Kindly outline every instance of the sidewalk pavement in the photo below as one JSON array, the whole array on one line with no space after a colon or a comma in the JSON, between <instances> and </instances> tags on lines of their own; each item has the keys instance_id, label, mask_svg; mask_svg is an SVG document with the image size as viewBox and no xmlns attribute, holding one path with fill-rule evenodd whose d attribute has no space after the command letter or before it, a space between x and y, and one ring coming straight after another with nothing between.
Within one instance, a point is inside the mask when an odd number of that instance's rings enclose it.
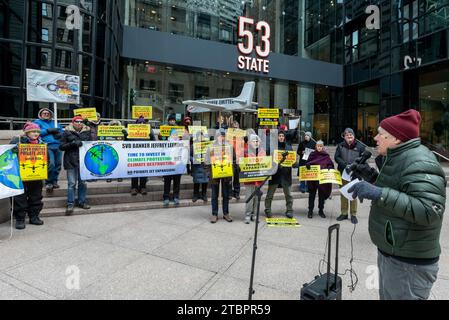
<instances>
[{"instance_id":1,"label":"sidewalk pavement","mask_svg":"<svg viewBox=\"0 0 449 320\"><path fill-rule=\"evenodd\" d=\"M229 223L220 218L217 224L210 224L208 219L211 211L209 206L119 213L96 214L66 217L45 218L45 225L41 227L27 225L26 230L19 232L14 230L13 239L0 244L0 299L247 299L250 273L254 223L247 225L243 223L243 201L230 207L235 222ZM312 220L306 218L307 200L303 199L294 201L295 216L302 226L298 228L278 228L268 227L263 218L260 225L255 274L255 299L299 299L300 290L303 284L311 281L318 272L318 265L324 254L328 226L336 222L340 205L339 197L326 201L327 220L315 215ZM343 299L379 299L373 271L376 264L377 250L370 240L367 230L369 200L359 206L359 220L354 237L354 269L359 277L356 289L351 293L347 287L350 283L349 272L343 278ZM446 217L441 237L442 252L439 276L432 292L431 299L449 299L449 223ZM354 226L348 221L343 221L341 225L340 240L339 272L344 273L348 269L351 253L350 238ZM273 212L281 214L285 211L285 202L276 200L273 204ZM9 237L9 223L0 225L0 239L4 240ZM324 264L321 271L325 272Z\"/></svg>"}]
</instances>

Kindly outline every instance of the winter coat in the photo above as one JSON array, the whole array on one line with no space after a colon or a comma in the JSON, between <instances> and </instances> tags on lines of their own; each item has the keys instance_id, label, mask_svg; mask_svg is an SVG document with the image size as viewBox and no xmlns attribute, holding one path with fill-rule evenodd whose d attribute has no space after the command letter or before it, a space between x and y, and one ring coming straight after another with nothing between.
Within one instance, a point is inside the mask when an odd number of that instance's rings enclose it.
<instances>
[{"instance_id":1,"label":"winter coat","mask_svg":"<svg viewBox=\"0 0 449 320\"><path fill-rule=\"evenodd\" d=\"M307 160L303 160L302 158L306 149L306 148L314 150L316 149L316 142L312 140L307 141L305 140L298 144L298 147L297 152L299 159L299 166L303 166L306 165Z\"/></svg>"},{"instance_id":2,"label":"winter coat","mask_svg":"<svg viewBox=\"0 0 449 320\"><path fill-rule=\"evenodd\" d=\"M78 143L84 141L90 141L91 137L90 128L84 124L80 132L76 131L72 124L69 124L65 129L61 143L59 147L60 150L64 151L64 155L63 164L65 170L79 168L79 148Z\"/></svg>"},{"instance_id":3,"label":"winter coat","mask_svg":"<svg viewBox=\"0 0 449 320\"><path fill-rule=\"evenodd\" d=\"M346 141L342 141L337 147L334 159L337 163L339 172L343 174L343 170L349 165L353 163L356 159L360 157L365 150L365 146L359 142L355 141L349 146Z\"/></svg>"},{"instance_id":4,"label":"winter coat","mask_svg":"<svg viewBox=\"0 0 449 320\"><path fill-rule=\"evenodd\" d=\"M439 257L441 250L439 241L446 200L446 185L445 174L433 153L426 147L422 145L420 139L416 138L387 151L386 157L375 185L382 188L382 194L380 199L372 202L369 218L369 232L371 239L380 251L393 256L418 259L431 259Z\"/></svg>"},{"instance_id":5,"label":"winter coat","mask_svg":"<svg viewBox=\"0 0 449 320\"><path fill-rule=\"evenodd\" d=\"M272 176L271 180L269 180L269 185L277 185L280 187L287 186L291 186L292 184L292 167L295 168L298 167L298 158L296 162L296 163L291 167L284 167L280 165L279 165L276 173ZM278 143L278 149L276 150L287 151L293 151L293 150L291 145L287 143Z\"/></svg>"},{"instance_id":6,"label":"winter coat","mask_svg":"<svg viewBox=\"0 0 449 320\"><path fill-rule=\"evenodd\" d=\"M47 132L48 129L55 128L55 125L54 120L50 120L38 119L39 120L34 120L33 123L38 124L41 130L40 135L41 139L42 137L43 142L47 144L49 148L58 148L60 143L60 140L62 137L63 130L60 124L58 123L59 134L51 134Z\"/></svg>"},{"instance_id":7,"label":"winter coat","mask_svg":"<svg viewBox=\"0 0 449 320\"><path fill-rule=\"evenodd\" d=\"M320 165L320 169L334 169L334 164L331 159L329 154L325 151L317 152L319 151L313 151L310 155L305 165ZM319 189L320 192L325 195L325 200L330 196L332 189L332 183L320 184L319 185L319 181L307 181L307 185L309 190L313 192L314 190Z\"/></svg>"},{"instance_id":8,"label":"winter coat","mask_svg":"<svg viewBox=\"0 0 449 320\"><path fill-rule=\"evenodd\" d=\"M266 153L264 149L263 148L253 149L249 149L247 145L246 144L244 155L245 158L258 157L265 157L266 155ZM263 183L260 181L256 182L247 182L243 183L246 185L259 186Z\"/></svg>"},{"instance_id":9,"label":"winter coat","mask_svg":"<svg viewBox=\"0 0 449 320\"><path fill-rule=\"evenodd\" d=\"M204 163L195 163L194 158L194 152L193 143L191 143L190 146L190 154L191 170L191 174L193 178L193 183L197 184L198 183L202 184L203 183L207 183L210 181L209 180L205 164Z\"/></svg>"}]
</instances>

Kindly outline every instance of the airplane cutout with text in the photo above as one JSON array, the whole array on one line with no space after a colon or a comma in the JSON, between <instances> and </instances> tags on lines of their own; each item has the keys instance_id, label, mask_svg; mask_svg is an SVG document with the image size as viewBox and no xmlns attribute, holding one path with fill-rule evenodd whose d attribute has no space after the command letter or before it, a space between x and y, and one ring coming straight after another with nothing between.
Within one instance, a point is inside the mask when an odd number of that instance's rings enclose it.
<instances>
[{"instance_id":1,"label":"airplane cutout with text","mask_svg":"<svg viewBox=\"0 0 449 320\"><path fill-rule=\"evenodd\" d=\"M208 100L189 100L183 101L184 106L188 104L187 111L191 113L197 113L217 111L220 112L257 112L257 109L251 107L259 105L258 103L252 101L253 99L255 87L255 82L245 82L241 93L238 97L234 98L206 99Z\"/></svg>"}]
</instances>

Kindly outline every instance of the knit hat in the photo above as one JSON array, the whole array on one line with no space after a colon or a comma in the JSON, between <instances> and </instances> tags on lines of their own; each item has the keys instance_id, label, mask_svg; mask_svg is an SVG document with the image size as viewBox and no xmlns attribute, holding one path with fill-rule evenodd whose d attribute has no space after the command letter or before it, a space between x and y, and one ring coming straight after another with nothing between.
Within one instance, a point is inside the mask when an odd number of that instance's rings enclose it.
<instances>
[{"instance_id":1,"label":"knit hat","mask_svg":"<svg viewBox=\"0 0 449 320\"><path fill-rule=\"evenodd\" d=\"M168 117L168 121L175 120L176 122L176 115L174 114L170 114Z\"/></svg>"},{"instance_id":2,"label":"knit hat","mask_svg":"<svg viewBox=\"0 0 449 320\"><path fill-rule=\"evenodd\" d=\"M395 137L401 141L406 142L412 139L418 138L420 134L420 130L421 116L419 112L413 109L411 109L404 112L394 116L389 117L381 121L380 126L382 128Z\"/></svg>"},{"instance_id":3,"label":"knit hat","mask_svg":"<svg viewBox=\"0 0 449 320\"><path fill-rule=\"evenodd\" d=\"M187 125L188 121L191 125L192 121L192 118L188 116L186 116L183 121L183 124L186 125Z\"/></svg>"},{"instance_id":4,"label":"knit hat","mask_svg":"<svg viewBox=\"0 0 449 320\"><path fill-rule=\"evenodd\" d=\"M287 130L287 126L284 124L280 125L280 128L278 128L282 131L286 131Z\"/></svg>"},{"instance_id":5,"label":"knit hat","mask_svg":"<svg viewBox=\"0 0 449 320\"><path fill-rule=\"evenodd\" d=\"M226 135L226 130L224 128L220 128L218 131L218 134L224 136Z\"/></svg>"},{"instance_id":6,"label":"knit hat","mask_svg":"<svg viewBox=\"0 0 449 320\"><path fill-rule=\"evenodd\" d=\"M312 137L312 133L310 131L306 131L308 132L305 132L305 136L307 136Z\"/></svg>"},{"instance_id":7,"label":"knit hat","mask_svg":"<svg viewBox=\"0 0 449 320\"><path fill-rule=\"evenodd\" d=\"M48 108L44 108L40 109L38 113L38 117L39 119L43 119L42 116L42 112L46 111L49 112L51 117L53 117L53 112Z\"/></svg>"},{"instance_id":8,"label":"knit hat","mask_svg":"<svg viewBox=\"0 0 449 320\"><path fill-rule=\"evenodd\" d=\"M26 133L33 131L38 131L40 132L41 130L39 126L37 124L30 122L25 123L23 130L25 134Z\"/></svg>"},{"instance_id":9,"label":"knit hat","mask_svg":"<svg viewBox=\"0 0 449 320\"><path fill-rule=\"evenodd\" d=\"M345 129L343 134L345 135L349 133L350 134L355 135L354 131L352 130L354 129L348 128Z\"/></svg>"},{"instance_id":10,"label":"knit hat","mask_svg":"<svg viewBox=\"0 0 449 320\"><path fill-rule=\"evenodd\" d=\"M72 118L72 123L74 123L76 121L81 121L79 120L83 121L83 120L82 116L78 115Z\"/></svg>"}]
</instances>

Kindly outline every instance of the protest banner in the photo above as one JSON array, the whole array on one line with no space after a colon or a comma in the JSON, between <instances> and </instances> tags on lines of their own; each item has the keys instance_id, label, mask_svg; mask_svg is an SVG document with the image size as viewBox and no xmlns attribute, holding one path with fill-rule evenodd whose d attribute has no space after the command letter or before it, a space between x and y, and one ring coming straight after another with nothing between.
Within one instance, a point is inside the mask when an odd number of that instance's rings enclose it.
<instances>
[{"instance_id":1,"label":"protest banner","mask_svg":"<svg viewBox=\"0 0 449 320\"><path fill-rule=\"evenodd\" d=\"M226 133L226 137L228 140L232 140L235 137L240 138L244 138L246 135L246 131L241 129L235 128L229 128Z\"/></svg>"},{"instance_id":2,"label":"protest banner","mask_svg":"<svg viewBox=\"0 0 449 320\"><path fill-rule=\"evenodd\" d=\"M16 196L24 193L24 187L22 181L20 177L20 172L18 158L17 154L12 151L13 145L0 145L0 199L2 199Z\"/></svg>"},{"instance_id":3,"label":"protest banner","mask_svg":"<svg viewBox=\"0 0 449 320\"><path fill-rule=\"evenodd\" d=\"M160 126L160 132L161 136L165 137L169 137L171 129L175 128L178 132L178 136L182 137L184 134L184 127L182 126L174 126L162 125L164 126Z\"/></svg>"},{"instance_id":4,"label":"protest banner","mask_svg":"<svg viewBox=\"0 0 449 320\"><path fill-rule=\"evenodd\" d=\"M243 183L248 182L252 182L263 181L268 176L273 174L272 165L272 160L271 156L265 156L261 157L248 157L239 159L239 165L240 169L239 174L239 180Z\"/></svg>"},{"instance_id":5,"label":"protest banner","mask_svg":"<svg viewBox=\"0 0 449 320\"><path fill-rule=\"evenodd\" d=\"M320 166L318 165L312 165L310 166L310 170L305 166L301 166L300 169L300 181L319 181L320 179Z\"/></svg>"},{"instance_id":6,"label":"protest banner","mask_svg":"<svg viewBox=\"0 0 449 320\"><path fill-rule=\"evenodd\" d=\"M47 144L19 144L18 151L19 162L20 170L20 174L22 181L29 181L46 180L48 177Z\"/></svg>"},{"instance_id":7,"label":"protest banner","mask_svg":"<svg viewBox=\"0 0 449 320\"><path fill-rule=\"evenodd\" d=\"M342 185L342 179L341 174L338 170L332 169L321 169L320 172L319 178L319 182L320 184L333 183L335 184Z\"/></svg>"},{"instance_id":8,"label":"protest banner","mask_svg":"<svg viewBox=\"0 0 449 320\"><path fill-rule=\"evenodd\" d=\"M78 115L80 115L83 119L87 119L90 121L98 121L96 109L94 108L80 108L78 109L73 110L75 116Z\"/></svg>"},{"instance_id":9,"label":"protest banner","mask_svg":"<svg viewBox=\"0 0 449 320\"><path fill-rule=\"evenodd\" d=\"M279 109L277 108L261 108L257 110L258 112L258 118L261 119L279 119Z\"/></svg>"},{"instance_id":10,"label":"protest banner","mask_svg":"<svg viewBox=\"0 0 449 320\"><path fill-rule=\"evenodd\" d=\"M160 176L182 174L186 173L186 167L189 157L189 141L101 141L97 142L84 142L82 147L80 147L80 171L82 180L108 179L143 177Z\"/></svg>"},{"instance_id":11,"label":"protest banner","mask_svg":"<svg viewBox=\"0 0 449 320\"><path fill-rule=\"evenodd\" d=\"M123 131L125 127L123 126L113 126L101 125L99 126L98 127L97 136L100 137L124 137Z\"/></svg>"},{"instance_id":12,"label":"protest banner","mask_svg":"<svg viewBox=\"0 0 449 320\"><path fill-rule=\"evenodd\" d=\"M150 125L146 124L129 124L128 127L128 133L127 138L130 139L150 139L150 132L151 128Z\"/></svg>"},{"instance_id":13,"label":"protest banner","mask_svg":"<svg viewBox=\"0 0 449 320\"><path fill-rule=\"evenodd\" d=\"M295 151L288 151L288 153L286 157L286 160L280 165L283 167L292 167L296 162L296 155L297 155ZM282 160L282 156L285 151L283 150L275 150L274 155L274 160L277 164L278 163Z\"/></svg>"},{"instance_id":14,"label":"protest banner","mask_svg":"<svg viewBox=\"0 0 449 320\"><path fill-rule=\"evenodd\" d=\"M26 77L27 85L26 83L27 101L50 102L56 103L79 104L80 96L80 80L79 76L63 74L39 70L27 69L26 72Z\"/></svg>"},{"instance_id":15,"label":"protest banner","mask_svg":"<svg viewBox=\"0 0 449 320\"><path fill-rule=\"evenodd\" d=\"M144 119L148 120L152 119L153 115L152 114L152 106L132 106L132 119L137 119L141 117L139 116L143 116Z\"/></svg>"}]
</instances>

